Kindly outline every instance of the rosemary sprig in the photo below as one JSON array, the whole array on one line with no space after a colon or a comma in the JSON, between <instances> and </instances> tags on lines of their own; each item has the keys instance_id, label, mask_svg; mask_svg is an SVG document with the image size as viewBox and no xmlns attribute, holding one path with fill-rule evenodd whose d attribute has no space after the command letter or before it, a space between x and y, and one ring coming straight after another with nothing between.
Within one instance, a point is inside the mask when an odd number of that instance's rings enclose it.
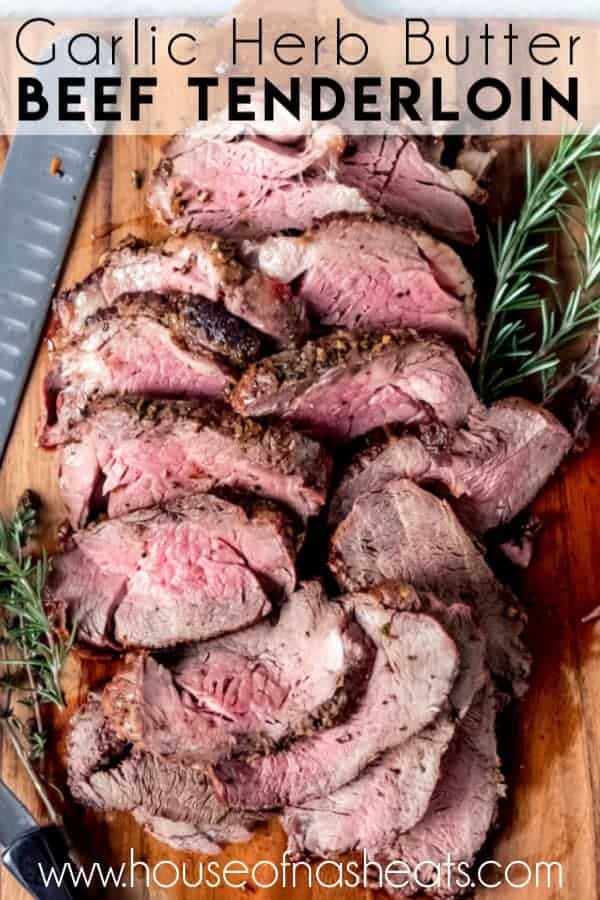
<instances>
[{"instance_id":1,"label":"rosemary sprig","mask_svg":"<svg viewBox=\"0 0 600 900\"><path fill-rule=\"evenodd\" d=\"M34 685L29 684L41 702L63 707L64 699L60 682L60 673L72 644L74 631L65 642L57 634L47 615L43 600L43 594L48 572L48 562L44 549L37 561L24 553L24 547L37 526L37 512L28 495L19 505L12 520L7 522L0 518L0 607L6 615L5 639L19 653L17 657L4 660L3 665L27 667L34 675Z\"/></svg>"},{"instance_id":2,"label":"rosemary sprig","mask_svg":"<svg viewBox=\"0 0 600 900\"><path fill-rule=\"evenodd\" d=\"M65 703L59 676L73 642L75 627L66 639L56 631L44 607L43 594L49 568L45 550L35 559L27 550L30 539L34 536L38 525L38 508L33 495L27 493L20 502L11 520L0 519L0 669L2 673L0 685L3 691L3 705L0 721L42 799L51 818L56 818L56 814L34 765L44 755L47 739L42 720L41 707L48 703L62 708ZM26 723L17 713L17 704L31 709L32 714Z\"/></svg>"},{"instance_id":3,"label":"rosemary sprig","mask_svg":"<svg viewBox=\"0 0 600 900\"><path fill-rule=\"evenodd\" d=\"M559 351L582 333L600 317L600 301L593 295L600 275L600 214L598 210L600 195L600 174L596 172L589 179L583 174L582 163L600 156L600 135L597 130L588 135L575 134L563 137L558 144L546 169L541 173L533 159L530 146L526 147L525 174L526 190L524 203L518 216L505 231L500 221L495 237L490 233L490 244L496 279L496 285L486 320L479 361L478 385L481 394L487 401L535 375L541 377L544 399L549 398L560 362ZM576 246L581 272L579 285L563 300L558 295L557 280L543 271L549 247L548 237L539 238L540 232L564 231ZM579 199L584 209L584 242L580 249L569 227L573 176L579 177L584 194ZM537 310L542 324L539 336L529 328L524 315ZM555 294L555 305L550 305L548 293Z\"/></svg>"}]
</instances>

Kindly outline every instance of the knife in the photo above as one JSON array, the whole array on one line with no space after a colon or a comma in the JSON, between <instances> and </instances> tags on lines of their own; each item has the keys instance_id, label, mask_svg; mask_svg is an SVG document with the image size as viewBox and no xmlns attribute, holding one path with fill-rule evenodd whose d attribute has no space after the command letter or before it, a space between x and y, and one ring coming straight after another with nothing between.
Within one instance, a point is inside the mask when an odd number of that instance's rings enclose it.
<instances>
[{"instance_id":1,"label":"knife","mask_svg":"<svg viewBox=\"0 0 600 900\"><path fill-rule=\"evenodd\" d=\"M76 900L80 896L68 875L64 875L64 884L59 884L65 865L70 864L74 873L78 871L78 866L70 857L70 847L64 830L57 825L39 826L29 811L13 793L4 782L0 780L0 846L2 850L2 862L23 887L37 900Z\"/></svg>"},{"instance_id":2,"label":"knife","mask_svg":"<svg viewBox=\"0 0 600 900\"><path fill-rule=\"evenodd\" d=\"M59 121L57 109L53 104L43 122L20 124L13 137L0 183L0 207L5 225L0 240L0 463L3 456L41 335L82 201L102 141L103 130L92 122L68 125ZM46 97L56 96L57 78L74 73L64 61L64 47L68 41L66 37L56 42L55 64L36 68L33 74L44 84ZM119 74L119 65L93 66L92 76ZM90 108L87 93L83 91L83 104ZM100 41L105 53L108 46Z\"/></svg>"}]
</instances>

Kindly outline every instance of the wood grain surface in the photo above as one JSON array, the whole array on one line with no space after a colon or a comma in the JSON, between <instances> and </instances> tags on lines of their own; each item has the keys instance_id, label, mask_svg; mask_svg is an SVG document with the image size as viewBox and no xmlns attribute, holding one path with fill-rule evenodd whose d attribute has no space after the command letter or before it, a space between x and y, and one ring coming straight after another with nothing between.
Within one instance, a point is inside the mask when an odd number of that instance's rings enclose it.
<instances>
[{"instance_id":1,"label":"wood grain surface","mask_svg":"<svg viewBox=\"0 0 600 900\"><path fill-rule=\"evenodd\" d=\"M501 731L509 794L502 806L500 827L484 855L500 862L558 860L564 865L564 888L531 887L521 890L504 887L476 894L503 900L519 896L522 900L597 900L600 894L600 625L582 624L580 619L599 602L598 581L600 577L600 530L597 523L600 469L600 436L597 432L585 454L571 457L534 506L544 523L535 560L517 587L530 613L529 642L535 657L532 688L522 704L507 715ZM103 252L130 232L145 238L158 235L145 208L144 190L135 190L130 173L134 168L148 176L158 156L160 141L155 138L119 138L106 141L88 193L64 271L65 285L85 276ZM56 454L35 448L34 431L40 408L40 385L46 362L45 348L41 347L0 474L0 510L8 513L25 487L38 491L45 503L45 536L51 549L62 513L57 487ZM200 857L173 852L142 832L129 816L118 814L99 815L79 808L66 794L63 811L76 845L84 859L115 863L128 859L130 851L152 865L161 860L187 861L191 874ZM110 675L110 663L73 657L64 676L69 709L51 720L55 738L47 765L49 775L61 788L64 784L63 742L66 723L91 686L98 685ZM501 151L495 182L495 197L519 202L521 142L507 139L498 144ZM228 848L223 856L241 860L279 859L284 848L283 835L275 825L261 830L249 845ZM209 898L216 894L227 900L244 896L238 889L146 889L141 885L133 890L110 890L101 895L180 900ZM338 900L349 896L364 900L369 892L307 887L302 881L296 889L253 889L246 894L276 900L288 897L297 900ZM37 815L43 812L10 747L0 746L1 775ZM0 899L24 900L25 895L4 870L0 872ZM549 139L534 143L539 156L548 153Z\"/></svg>"}]
</instances>

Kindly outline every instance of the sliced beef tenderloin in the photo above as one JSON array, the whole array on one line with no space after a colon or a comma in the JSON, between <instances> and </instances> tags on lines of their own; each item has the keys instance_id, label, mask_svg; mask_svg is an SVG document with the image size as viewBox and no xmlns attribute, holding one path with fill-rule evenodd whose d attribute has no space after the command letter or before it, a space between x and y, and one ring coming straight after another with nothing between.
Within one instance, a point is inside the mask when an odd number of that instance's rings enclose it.
<instances>
[{"instance_id":1,"label":"sliced beef tenderloin","mask_svg":"<svg viewBox=\"0 0 600 900\"><path fill-rule=\"evenodd\" d=\"M347 186L355 187L373 208L381 208L392 214L419 221L436 233L460 243L472 244L477 241L477 231L468 201L480 203L486 199L486 194L469 172L464 169L447 170L429 155L429 142L398 135L365 135L349 138L338 171L338 180Z\"/></svg>"},{"instance_id":2,"label":"sliced beef tenderloin","mask_svg":"<svg viewBox=\"0 0 600 900\"><path fill-rule=\"evenodd\" d=\"M376 648L372 673L364 692L344 722L298 740L288 749L252 759L221 763L216 769L218 790L234 808L259 809L301 805L312 798L326 796L357 778L364 769L384 752L403 743L429 725L445 707L458 671L458 653L455 643L434 617L426 613L403 610L400 596L398 609L384 609L374 602L372 597L358 594L343 600Z\"/></svg>"},{"instance_id":3,"label":"sliced beef tenderloin","mask_svg":"<svg viewBox=\"0 0 600 900\"><path fill-rule=\"evenodd\" d=\"M497 754L495 724L497 700L493 689L489 683L479 693L466 717L460 724L442 764L442 775L423 819L409 831L392 840L387 848L373 856L383 867L395 860L401 860L413 872L418 871L418 881L407 878L404 886L395 890L388 885L388 893L398 899L416 895L445 900L470 891L470 879L465 878L464 866L472 866L496 820L499 799L504 795L504 783ZM446 865L448 858L463 865L462 871L456 867L450 871ZM430 874L431 887L424 887ZM425 862L430 864L428 873Z\"/></svg>"},{"instance_id":4,"label":"sliced beef tenderloin","mask_svg":"<svg viewBox=\"0 0 600 900\"><path fill-rule=\"evenodd\" d=\"M100 697L93 694L73 718L67 743L69 787L74 798L85 805L101 810L121 810L131 812L137 820L160 840L176 848L212 854L218 853L224 843L248 841L261 816L230 811L215 795L206 772L201 768L178 765L150 754L132 751L131 745L119 739L104 714Z\"/></svg>"},{"instance_id":5,"label":"sliced beef tenderloin","mask_svg":"<svg viewBox=\"0 0 600 900\"><path fill-rule=\"evenodd\" d=\"M356 849L365 850L372 855L387 847L393 836L409 829L424 816L439 777L442 758L454 733L454 719L442 712L433 724L375 761L355 780L326 797L313 799L302 805L286 809L281 821L289 837L288 849L295 856L318 856L327 858ZM389 620L389 610L400 609L427 612L435 616L456 642L460 658L460 669L450 695L453 711L459 719L467 713L475 696L486 682L485 638L474 622L471 610L463 604L446 605L430 594L417 592L410 586L389 582L365 595L367 603L371 602L385 634Z\"/></svg>"},{"instance_id":6,"label":"sliced beef tenderloin","mask_svg":"<svg viewBox=\"0 0 600 900\"><path fill-rule=\"evenodd\" d=\"M53 558L51 572L46 591L46 602L68 621L77 623L78 640L97 646L160 648L185 641L202 640L249 625L269 613L274 602L294 589L297 536L289 519L273 504L265 500L244 500L244 506L208 493L174 501L163 507L144 510L103 522L71 536L64 551Z\"/></svg>"},{"instance_id":7,"label":"sliced beef tenderloin","mask_svg":"<svg viewBox=\"0 0 600 900\"><path fill-rule=\"evenodd\" d=\"M272 134L267 136L248 129L218 130L211 123L207 126L196 127L167 143L151 184L149 202L158 220L175 230L201 229L230 236L258 236L288 229L304 230L317 219L336 213L368 213L372 207L357 188L340 185L333 176L345 144L344 136L336 126L323 125L289 143Z\"/></svg>"},{"instance_id":8,"label":"sliced beef tenderloin","mask_svg":"<svg viewBox=\"0 0 600 900\"><path fill-rule=\"evenodd\" d=\"M488 663L493 673L518 696L526 691L530 661L521 639L524 617L512 592L499 582L447 503L406 479L389 481L380 489L360 497L333 534L330 552L330 567L342 589L351 591L375 585L385 579L400 578L414 585L417 590L432 590L443 599L468 603L477 611L487 642Z\"/></svg>"},{"instance_id":9,"label":"sliced beef tenderloin","mask_svg":"<svg viewBox=\"0 0 600 900\"><path fill-rule=\"evenodd\" d=\"M380 489L390 480L406 478L443 491L462 521L473 531L480 534L510 521L530 503L558 466L572 445L571 436L551 413L519 397L496 402L488 411L471 416L467 427L456 430L424 427L412 435L390 432L380 440L375 440L351 461L330 503L330 524L337 525L350 511L355 500L363 494Z\"/></svg>"},{"instance_id":10,"label":"sliced beef tenderloin","mask_svg":"<svg viewBox=\"0 0 600 900\"><path fill-rule=\"evenodd\" d=\"M353 781L327 796L314 798L300 806L288 807L281 817L281 823L288 837L288 850L293 858L312 857L327 859L355 850L374 854L385 847L396 833L408 830L420 820L426 812L440 775L441 761L455 730L453 722L446 714L441 714L434 723L396 748L385 753L380 759L369 766Z\"/></svg>"},{"instance_id":11,"label":"sliced beef tenderloin","mask_svg":"<svg viewBox=\"0 0 600 900\"><path fill-rule=\"evenodd\" d=\"M89 399L94 396L121 395L186 398L211 398L225 396L235 382L236 366L246 364L259 356L261 345L260 336L250 326L228 313L222 305L196 297L179 294L160 295L149 293L122 296L110 307L104 308L89 316L79 335L63 345L51 357L50 368L44 380L44 412L40 425L40 444L50 447L68 438L69 430L81 415Z\"/></svg>"},{"instance_id":12,"label":"sliced beef tenderloin","mask_svg":"<svg viewBox=\"0 0 600 900\"><path fill-rule=\"evenodd\" d=\"M105 256L100 267L83 282L58 296L53 305L59 326L58 341L80 333L89 317L95 315L100 309L112 306L120 295L132 293L162 293L178 292L220 303L233 315L243 320L282 346L303 340L307 327L305 310L299 298L293 297L287 286L257 272L245 268L235 257L229 245L210 235L196 234L180 238L173 237L163 242L151 243L129 239Z\"/></svg>"},{"instance_id":13,"label":"sliced beef tenderloin","mask_svg":"<svg viewBox=\"0 0 600 900\"><path fill-rule=\"evenodd\" d=\"M348 612L341 605L329 600L318 582L310 582L295 592L283 606L277 622L265 621L235 634L196 645L166 664L138 655L104 691L105 709L116 731L139 748L182 760L215 761L224 756L268 748L340 716L357 682L365 674L371 661L370 646Z\"/></svg>"},{"instance_id":14,"label":"sliced beef tenderloin","mask_svg":"<svg viewBox=\"0 0 600 900\"><path fill-rule=\"evenodd\" d=\"M105 509L110 517L199 491L225 486L274 499L291 509L303 520L318 513L325 502L331 469L331 458L321 445L283 425L265 425L239 416L224 404L177 401L136 402L132 400L110 398L87 405L84 418L70 431L71 443L64 448L60 473L61 490L74 528L83 525L95 510Z\"/></svg>"},{"instance_id":15,"label":"sliced beef tenderloin","mask_svg":"<svg viewBox=\"0 0 600 900\"><path fill-rule=\"evenodd\" d=\"M457 254L447 246L414 227L382 220L351 217L327 221L302 236L275 236L257 244L245 243L245 255L263 273L286 283L294 283L295 292L304 300L310 315L328 326L379 330L407 328L440 334L448 340L462 344L474 353L477 340L477 326L473 283Z\"/></svg>"},{"instance_id":16,"label":"sliced beef tenderloin","mask_svg":"<svg viewBox=\"0 0 600 900\"><path fill-rule=\"evenodd\" d=\"M451 349L441 341L421 338L410 332L379 334L340 331L306 343L298 352L285 351L262 360L248 368L231 395L231 403L237 411L246 416L276 415L283 418L313 436L332 442L343 442L383 425L394 422L409 425L438 422L454 426L463 423L471 412L480 406L468 377Z\"/></svg>"},{"instance_id":17,"label":"sliced beef tenderloin","mask_svg":"<svg viewBox=\"0 0 600 900\"><path fill-rule=\"evenodd\" d=\"M237 237L262 236L289 229L306 230L317 220L339 213L364 214L379 210L418 220L454 240L473 244L478 238L468 201L482 202L486 195L467 170L446 170L430 150L430 142L399 136L345 138L338 127L314 123L287 140L284 129L277 134L268 123L223 127L222 119L193 129L171 140L163 150L163 157L155 172L150 191L150 204L157 218L174 230L202 229Z\"/></svg>"}]
</instances>

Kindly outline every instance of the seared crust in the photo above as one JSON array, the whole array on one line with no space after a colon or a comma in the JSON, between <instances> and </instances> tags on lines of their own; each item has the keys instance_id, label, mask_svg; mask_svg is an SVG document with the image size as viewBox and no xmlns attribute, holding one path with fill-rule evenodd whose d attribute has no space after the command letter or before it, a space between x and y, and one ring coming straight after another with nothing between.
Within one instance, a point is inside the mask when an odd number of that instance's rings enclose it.
<instances>
[{"instance_id":1,"label":"seared crust","mask_svg":"<svg viewBox=\"0 0 600 900\"><path fill-rule=\"evenodd\" d=\"M320 338L306 342L300 350L286 351L264 358L247 369L238 384L233 395L234 406L242 408L246 399L254 399L265 393L271 392L284 384L289 385L299 384L306 379L317 378L331 369L370 361L396 348L400 348L410 342L423 340L415 333L411 331L378 333L339 330ZM442 343L431 340L432 346L438 343Z\"/></svg>"},{"instance_id":2,"label":"seared crust","mask_svg":"<svg viewBox=\"0 0 600 900\"><path fill-rule=\"evenodd\" d=\"M419 344L424 348L447 352L447 344L435 338L424 337L409 329L398 331L390 331L382 333L340 330L305 343L299 350L285 351L262 359L248 367L237 384L231 396L233 408L244 414L251 405L274 395L283 387L301 390L304 385L317 380L331 370L362 366L376 359L401 350L409 345Z\"/></svg>"},{"instance_id":3,"label":"seared crust","mask_svg":"<svg viewBox=\"0 0 600 900\"><path fill-rule=\"evenodd\" d=\"M101 324L116 319L134 319L139 316L152 318L170 330L176 340L190 352L208 350L218 355L236 367L242 367L258 359L262 349L262 337L252 326L228 312L223 305L202 297L175 292L162 293L127 293L117 300L113 306L100 309L86 320L86 332Z\"/></svg>"}]
</instances>

